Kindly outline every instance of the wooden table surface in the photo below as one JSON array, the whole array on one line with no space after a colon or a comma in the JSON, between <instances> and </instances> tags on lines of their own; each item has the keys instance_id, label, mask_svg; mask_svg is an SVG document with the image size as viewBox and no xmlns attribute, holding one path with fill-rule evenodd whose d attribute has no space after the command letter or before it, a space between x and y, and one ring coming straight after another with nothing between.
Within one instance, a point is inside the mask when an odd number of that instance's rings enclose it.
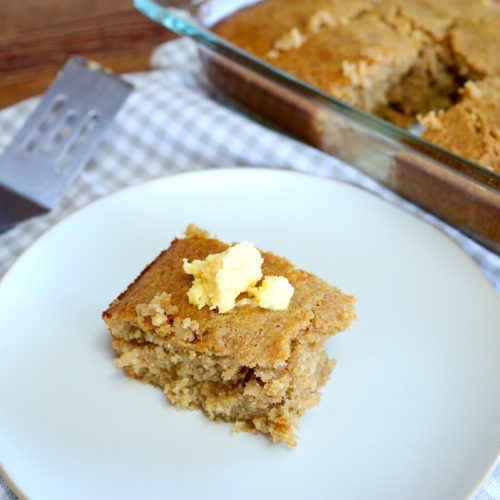
<instances>
[{"instance_id":1,"label":"wooden table surface","mask_svg":"<svg viewBox=\"0 0 500 500\"><path fill-rule=\"evenodd\" d=\"M150 54L153 47L164 41L174 38L174 35L161 26L149 20L135 9L131 0L0 0L0 108L44 92L57 72L71 54L77 54L90 58L118 72L132 72L147 69Z\"/></svg>"}]
</instances>

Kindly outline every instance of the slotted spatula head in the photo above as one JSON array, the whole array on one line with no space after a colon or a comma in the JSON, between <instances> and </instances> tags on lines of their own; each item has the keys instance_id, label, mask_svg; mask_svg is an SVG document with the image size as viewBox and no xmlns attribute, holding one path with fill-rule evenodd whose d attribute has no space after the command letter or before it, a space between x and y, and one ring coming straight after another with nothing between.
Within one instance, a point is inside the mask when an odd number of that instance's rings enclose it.
<instances>
[{"instance_id":1,"label":"slotted spatula head","mask_svg":"<svg viewBox=\"0 0 500 500\"><path fill-rule=\"evenodd\" d=\"M132 90L132 86L115 75L104 70L98 65L77 56L72 56L45 94L39 105L0 158L0 232L21 221L36 215L45 213L55 208L68 186L75 178L79 171L89 160L124 101Z\"/></svg>"}]
</instances>

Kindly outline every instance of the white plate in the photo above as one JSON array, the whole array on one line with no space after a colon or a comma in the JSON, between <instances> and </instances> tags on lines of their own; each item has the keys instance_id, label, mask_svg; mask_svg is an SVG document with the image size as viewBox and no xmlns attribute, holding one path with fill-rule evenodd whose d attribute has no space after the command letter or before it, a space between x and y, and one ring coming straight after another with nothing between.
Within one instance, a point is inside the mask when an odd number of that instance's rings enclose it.
<instances>
[{"instance_id":1,"label":"white plate","mask_svg":"<svg viewBox=\"0 0 500 500\"><path fill-rule=\"evenodd\" d=\"M443 234L412 216L354 187L300 174L262 169L226 169L181 175L143 184L97 201L54 227L25 252L0 284L0 458L4 474L18 491L33 499L157 499L307 499L460 499L474 490L495 460L500 440L500 314L496 294L474 263ZM230 425L208 421L200 412L178 411L168 405L160 390L130 380L114 368L109 338L100 316L102 309L191 221L230 241L250 240L263 249L273 250L357 297L359 321L349 330L329 341L329 350L339 362L323 394L322 403L303 418L298 446L294 451L253 434L230 434Z\"/></svg>"}]
</instances>

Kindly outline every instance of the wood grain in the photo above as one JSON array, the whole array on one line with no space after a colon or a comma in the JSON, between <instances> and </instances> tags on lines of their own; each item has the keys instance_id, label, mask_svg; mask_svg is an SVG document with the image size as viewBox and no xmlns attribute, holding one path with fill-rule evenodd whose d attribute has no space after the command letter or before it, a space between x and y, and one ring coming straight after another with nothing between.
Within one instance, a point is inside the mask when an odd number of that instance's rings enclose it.
<instances>
[{"instance_id":1,"label":"wood grain","mask_svg":"<svg viewBox=\"0 0 500 500\"><path fill-rule=\"evenodd\" d=\"M90 58L117 72L129 72L145 70L149 67L149 57L153 47L176 36L159 25L149 20L135 9L130 0L38 0L8 1L0 0L0 108L37 94L42 94L70 55L77 54Z\"/></svg>"}]
</instances>

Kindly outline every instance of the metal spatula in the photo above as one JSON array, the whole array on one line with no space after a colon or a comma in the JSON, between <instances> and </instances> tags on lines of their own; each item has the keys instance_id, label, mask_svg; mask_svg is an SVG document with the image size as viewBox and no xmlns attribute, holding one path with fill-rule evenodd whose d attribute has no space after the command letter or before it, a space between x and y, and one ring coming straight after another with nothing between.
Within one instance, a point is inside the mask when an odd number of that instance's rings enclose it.
<instances>
[{"instance_id":1,"label":"metal spatula","mask_svg":"<svg viewBox=\"0 0 500 500\"><path fill-rule=\"evenodd\" d=\"M0 159L0 232L25 219L45 213L56 207L66 189L90 158L112 120L131 91L132 86L99 66L78 56L72 56L48 90L40 103Z\"/></svg>"}]
</instances>

